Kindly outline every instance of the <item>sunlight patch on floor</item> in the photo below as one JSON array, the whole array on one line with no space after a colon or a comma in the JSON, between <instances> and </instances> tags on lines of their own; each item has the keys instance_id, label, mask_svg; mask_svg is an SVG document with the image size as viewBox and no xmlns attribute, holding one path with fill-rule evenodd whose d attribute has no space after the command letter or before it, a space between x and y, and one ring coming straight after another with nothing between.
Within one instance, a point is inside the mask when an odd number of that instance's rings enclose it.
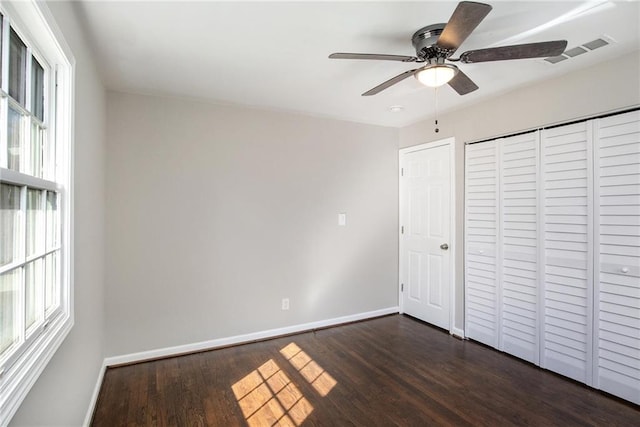
<instances>
[{"instance_id":1,"label":"sunlight patch on floor","mask_svg":"<svg viewBox=\"0 0 640 427\"><path fill-rule=\"evenodd\" d=\"M244 416L250 427L275 426L299 426L313 410L313 407L288 377L272 359L271 359L233 385L232 389Z\"/></svg>"},{"instance_id":2,"label":"sunlight patch on floor","mask_svg":"<svg viewBox=\"0 0 640 427\"><path fill-rule=\"evenodd\" d=\"M335 379L323 369L308 355L294 343L291 343L279 351L287 359L314 388L322 397L326 396L337 383Z\"/></svg>"},{"instance_id":3,"label":"sunlight patch on floor","mask_svg":"<svg viewBox=\"0 0 640 427\"><path fill-rule=\"evenodd\" d=\"M299 389L273 359L269 360L237 382L232 385L232 390L246 421L250 427L293 426L300 426L314 409ZM326 396L338 382L323 369L305 352L292 342L280 350L281 354L322 397Z\"/></svg>"}]
</instances>

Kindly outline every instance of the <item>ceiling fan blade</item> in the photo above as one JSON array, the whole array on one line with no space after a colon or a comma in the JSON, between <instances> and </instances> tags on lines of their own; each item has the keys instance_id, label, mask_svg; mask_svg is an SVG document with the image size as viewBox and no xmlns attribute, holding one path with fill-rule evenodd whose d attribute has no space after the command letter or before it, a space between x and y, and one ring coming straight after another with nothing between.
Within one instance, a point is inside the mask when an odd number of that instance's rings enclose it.
<instances>
[{"instance_id":1,"label":"ceiling fan blade","mask_svg":"<svg viewBox=\"0 0 640 427\"><path fill-rule=\"evenodd\" d=\"M406 62L413 62L417 61L417 58L412 56L395 55L383 54L374 54L352 53L334 53L328 56L332 59L353 59L376 60L384 60Z\"/></svg>"},{"instance_id":2,"label":"ceiling fan blade","mask_svg":"<svg viewBox=\"0 0 640 427\"><path fill-rule=\"evenodd\" d=\"M460 95L465 95L478 89L478 87L466 74L459 70L458 70L457 74L447 83Z\"/></svg>"},{"instance_id":3,"label":"ceiling fan blade","mask_svg":"<svg viewBox=\"0 0 640 427\"><path fill-rule=\"evenodd\" d=\"M553 41L506 46L474 50L463 53L460 57L460 61L464 63L473 63L494 61L520 59L557 56L563 53L567 45L567 40Z\"/></svg>"},{"instance_id":4,"label":"ceiling fan blade","mask_svg":"<svg viewBox=\"0 0 640 427\"><path fill-rule=\"evenodd\" d=\"M392 78L377 86L362 94L362 96L369 96L374 95L391 86L405 79L410 76L411 76L415 73L416 69L412 70L406 71Z\"/></svg>"},{"instance_id":5,"label":"ceiling fan blade","mask_svg":"<svg viewBox=\"0 0 640 427\"><path fill-rule=\"evenodd\" d=\"M449 50L453 53L474 30L492 9L490 5L481 3L464 1L459 3L439 37L437 43L439 47Z\"/></svg>"}]
</instances>

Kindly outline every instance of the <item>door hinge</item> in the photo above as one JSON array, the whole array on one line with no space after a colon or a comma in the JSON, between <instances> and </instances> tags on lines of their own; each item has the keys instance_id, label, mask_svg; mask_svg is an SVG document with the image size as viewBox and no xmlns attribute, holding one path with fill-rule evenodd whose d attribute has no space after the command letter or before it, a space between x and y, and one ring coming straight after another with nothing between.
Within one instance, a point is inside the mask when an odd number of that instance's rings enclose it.
<instances>
[{"instance_id":1,"label":"door hinge","mask_svg":"<svg viewBox=\"0 0 640 427\"><path fill-rule=\"evenodd\" d=\"M401 176L403 176L403 168L401 168Z\"/></svg>"},{"instance_id":2,"label":"door hinge","mask_svg":"<svg viewBox=\"0 0 640 427\"><path fill-rule=\"evenodd\" d=\"M401 291L402 293L404 289L404 285L402 282L401 284Z\"/></svg>"},{"instance_id":3,"label":"door hinge","mask_svg":"<svg viewBox=\"0 0 640 427\"><path fill-rule=\"evenodd\" d=\"M401 226L401 234L404 234L404 226Z\"/></svg>"}]
</instances>

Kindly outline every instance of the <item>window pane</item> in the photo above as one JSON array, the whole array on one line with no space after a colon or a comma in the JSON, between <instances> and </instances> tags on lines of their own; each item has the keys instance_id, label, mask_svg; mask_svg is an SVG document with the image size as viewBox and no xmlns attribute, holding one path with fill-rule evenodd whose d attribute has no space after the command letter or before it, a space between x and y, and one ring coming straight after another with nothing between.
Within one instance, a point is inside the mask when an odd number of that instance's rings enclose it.
<instances>
[{"instance_id":1,"label":"window pane","mask_svg":"<svg viewBox=\"0 0 640 427\"><path fill-rule=\"evenodd\" d=\"M2 14L0 14L0 58L2 58L2 45L3 37L4 19ZM2 61L0 61L0 87L2 83Z\"/></svg>"},{"instance_id":2,"label":"window pane","mask_svg":"<svg viewBox=\"0 0 640 427\"><path fill-rule=\"evenodd\" d=\"M59 291L58 268L57 262L58 260L57 252L55 252L45 257L45 308L47 311L57 306L59 299Z\"/></svg>"},{"instance_id":3,"label":"window pane","mask_svg":"<svg viewBox=\"0 0 640 427\"><path fill-rule=\"evenodd\" d=\"M26 247L27 257L43 251L42 245L44 213L42 207L42 193L40 190L28 189L27 194L27 210L26 233Z\"/></svg>"},{"instance_id":4,"label":"window pane","mask_svg":"<svg viewBox=\"0 0 640 427\"><path fill-rule=\"evenodd\" d=\"M38 124L32 122L31 142L31 146L30 150L31 158L30 173L34 176L38 177L42 177L42 142L44 131Z\"/></svg>"},{"instance_id":5,"label":"window pane","mask_svg":"<svg viewBox=\"0 0 640 427\"><path fill-rule=\"evenodd\" d=\"M8 264L18 257L21 239L20 226L20 187L6 184L0 184L0 266Z\"/></svg>"},{"instance_id":6,"label":"window pane","mask_svg":"<svg viewBox=\"0 0 640 427\"><path fill-rule=\"evenodd\" d=\"M58 202L58 194L53 192L47 192L46 221L46 227L47 231L46 236L46 245L47 249L53 248L59 246L59 225Z\"/></svg>"},{"instance_id":7,"label":"window pane","mask_svg":"<svg viewBox=\"0 0 640 427\"><path fill-rule=\"evenodd\" d=\"M9 72L9 95L14 98L17 102L23 106L25 106L26 94L26 71L27 49L25 45L16 33L12 29L10 33Z\"/></svg>"},{"instance_id":8,"label":"window pane","mask_svg":"<svg viewBox=\"0 0 640 427\"><path fill-rule=\"evenodd\" d=\"M6 273L0 275L0 355L18 339L19 334L17 328L17 324L16 320L18 307L18 291L20 283L20 274L22 269L18 268Z\"/></svg>"},{"instance_id":9,"label":"window pane","mask_svg":"<svg viewBox=\"0 0 640 427\"><path fill-rule=\"evenodd\" d=\"M44 278L42 274L42 259L38 259L29 263L25 267L26 282L25 293L25 324L26 330L33 325L33 324L42 320L43 308L42 304L43 304L42 298L43 294Z\"/></svg>"},{"instance_id":10,"label":"window pane","mask_svg":"<svg viewBox=\"0 0 640 427\"><path fill-rule=\"evenodd\" d=\"M35 58L32 57L32 83L31 81L32 89L32 99L31 112L44 123L44 69Z\"/></svg>"},{"instance_id":11,"label":"window pane","mask_svg":"<svg viewBox=\"0 0 640 427\"><path fill-rule=\"evenodd\" d=\"M8 116L8 139L7 143L8 155L8 168L13 170L20 171L21 159L21 149L23 136L22 121L22 115L17 111L9 107Z\"/></svg>"}]
</instances>

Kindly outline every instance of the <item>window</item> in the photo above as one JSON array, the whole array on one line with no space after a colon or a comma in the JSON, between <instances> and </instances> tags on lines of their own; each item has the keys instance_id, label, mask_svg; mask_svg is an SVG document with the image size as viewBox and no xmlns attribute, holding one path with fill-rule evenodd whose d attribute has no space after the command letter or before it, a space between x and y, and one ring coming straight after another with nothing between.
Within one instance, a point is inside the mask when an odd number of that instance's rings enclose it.
<instances>
[{"instance_id":1,"label":"window","mask_svg":"<svg viewBox=\"0 0 640 427\"><path fill-rule=\"evenodd\" d=\"M73 59L65 43L49 24L51 15L44 5L29 1L0 4L0 425L6 425L72 326L73 316L71 301L71 169L71 113Z\"/></svg>"}]
</instances>

